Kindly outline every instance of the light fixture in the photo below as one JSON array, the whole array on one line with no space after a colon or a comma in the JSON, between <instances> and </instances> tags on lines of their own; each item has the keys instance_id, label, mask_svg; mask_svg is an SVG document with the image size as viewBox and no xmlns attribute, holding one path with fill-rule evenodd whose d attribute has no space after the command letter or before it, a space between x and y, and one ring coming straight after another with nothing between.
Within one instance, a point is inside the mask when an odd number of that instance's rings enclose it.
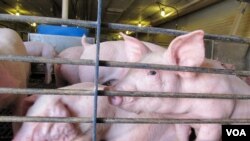
<instances>
[{"instance_id":1,"label":"light fixture","mask_svg":"<svg viewBox=\"0 0 250 141\"><path fill-rule=\"evenodd\" d=\"M36 27L37 25L35 22L31 24L31 26Z\"/></svg>"},{"instance_id":2,"label":"light fixture","mask_svg":"<svg viewBox=\"0 0 250 141\"><path fill-rule=\"evenodd\" d=\"M165 17L166 15L165 9L163 8L162 7L160 13L162 17Z\"/></svg>"},{"instance_id":3,"label":"light fixture","mask_svg":"<svg viewBox=\"0 0 250 141\"><path fill-rule=\"evenodd\" d=\"M129 33L128 29L125 33L128 35Z\"/></svg>"},{"instance_id":4,"label":"light fixture","mask_svg":"<svg viewBox=\"0 0 250 141\"><path fill-rule=\"evenodd\" d=\"M121 37L120 33L119 35L118 33L118 39L122 38Z\"/></svg>"},{"instance_id":5,"label":"light fixture","mask_svg":"<svg viewBox=\"0 0 250 141\"><path fill-rule=\"evenodd\" d=\"M139 21L138 26L138 27L142 27L141 21Z\"/></svg>"},{"instance_id":6,"label":"light fixture","mask_svg":"<svg viewBox=\"0 0 250 141\"><path fill-rule=\"evenodd\" d=\"M159 2L156 2L156 3L158 6L160 10L160 15L163 17L167 17L174 13L176 13L179 18L179 14L178 9L177 9L174 7L169 5L165 5ZM167 7L167 11L166 9Z\"/></svg>"},{"instance_id":7,"label":"light fixture","mask_svg":"<svg viewBox=\"0 0 250 141\"><path fill-rule=\"evenodd\" d=\"M20 14L18 10L17 10L15 14L16 16L20 16Z\"/></svg>"}]
</instances>

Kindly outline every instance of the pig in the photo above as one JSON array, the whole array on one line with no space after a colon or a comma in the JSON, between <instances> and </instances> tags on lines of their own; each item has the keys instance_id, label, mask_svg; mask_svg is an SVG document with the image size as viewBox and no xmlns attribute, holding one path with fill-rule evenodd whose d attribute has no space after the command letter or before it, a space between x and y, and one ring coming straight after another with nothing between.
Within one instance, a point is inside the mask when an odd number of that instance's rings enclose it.
<instances>
[{"instance_id":1,"label":"pig","mask_svg":"<svg viewBox=\"0 0 250 141\"><path fill-rule=\"evenodd\" d=\"M26 41L28 42L24 42L25 47L27 51L28 55L33 56L40 56L51 59L55 57L56 56L56 52L54 46L53 46L49 44L36 41ZM45 81L44 79L45 84L47 84L51 83L52 79L52 77L53 65L49 63L46 63L44 70L45 70Z\"/></svg>"},{"instance_id":2,"label":"pig","mask_svg":"<svg viewBox=\"0 0 250 141\"><path fill-rule=\"evenodd\" d=\"M250 76L246 77L246 80L245 80L248 85L250 85Z\"/></svg>"},{"instance_id":3,"label":"pig","mask_svg":"<svg viewBox=\"0 0 250 141\"><path fill-rule=\"evenodd\" d=\"M148 49L154 52L160 52L164 50L163 47L147 42L143 42L138 40L138 39L128 36L122 33L120 33L124 40L125 41L112 41L102 42L100 45L100 60L124 62L124 61L129 62L131 62L130 61L125 53L124 55L125 50L136 50L139 46L143 46ZM100 84L109 85L113 85L126 74L129 69L127 68L118 68L104 67L100 67L99 70L99 80L98 80ZM80 81L83 82L93 82L94 80L94 73L95 71L93 66L81 66L83 65L79 66L79 73ZM95 59L96 45L94 44L92 45L84 46L84 50L80 58L81 59Z\"/></svg>"},{"instance_id":4,"label":"pig","mask_svg":"<svg viewBox=\"0 0 250 141\"><path fill-rule=\"evenodd\" d=\"M89 123L55 123L25 122L22 127L12 141L44 141L42 140L51 141L92 141L92 125ZM103 140L110 141L126 141L130 140L147 141L176 141L175 127L170 125L152 124L138 124L140 125L132 124L97 124L97 141ZM83 117L92 117L93 113L93 101L92 96L65 96L57 95L52 96L48 95L38 96L38 97L33 105L29 109L26 116L55 117L68 117L72 116ZM144 114L137 114L130 112L128 112L110 105L107 97L98 97L98 107L97 111L98 117L105 117L109 118L118 117L135 117L140 118L155 117L159 117L158 115ZM65 87L60 89L70 89L93 90L95 84L86 82L84 83L80 83ZM105 88L103 85L99 85L99 90L103 90Z\"/></svg>"},{"instance_id":5,"label":"pig","mask_svg":"<svg viewBox=\"0 0 250 141\"><path fill-rule=\"evenodd\" d=\"M222 63L222 66L226 69L230 69L235 70L235 65L233 64L226 63ZM249 86L250 84L250 76L240 76L239 78L246 82Z\"/></svg>"},{"instance_id":6,"label":"pig","mask_svg":"<svg viewBox=\"0 0 250 141\"><path fill-rule=\"evenodd\" d=\"M249 94L250 88L246 83L239 78L233 75L213 74L191 72L169 71L150 69L145 70L141 69L131 69L123 79L118 82L113 88L114 90L125 91L146 91L186 93L206 93L221 94L225 93L230 94ZM249 102L248 100L241 100L229 99L225 100L217 99L167 98L134 97L128 97L114 96L109 98L110 103L125 110L137 113L155 113L182 119L192 118L195 119L211 119L248 118L250 117ZM166 65L170 65L194 67L217 68L224 69L220 62L213 60L205 59L204 37L204 33L202 30L198 30L178 37L173 40L165 51L161 52L150 52L149 50L142 46L133 50L133 52L126 52L131 59L131 62L152 63ZM195 129L196 137L197 135L196 141L219 141L221 138L221 128L219 124L190 124L184 125L180 124L176 126L178 136L179 140L186 141L188 140L188 131L191 127ZM179 129L186 131L187 132L178 132Z\"/></svg>"},{"instance_id":7,"label":"pig","mask_svg":"<svg viewBox=\"0 0 250 141\"><path fill-rule=\"evenodd\" d=\"M65 86L69 84L75 84L80 82L79 71L79 66L75 65L63 64L54 64L54 69L56 82L56 86L58 87ZM78 46L74 47L70 47L66 49L59 53L57 57L61 58L72 59L80 59L80 57L82 53L84 48L81 46Z\"/></svg>"},{"instance_id":8,"label":"pig","mask_svg":"<svg viewBox=\"0 0 250 141\"><path fill-rule=\"evenodd\" d=\"M71 84L75 84L80 82L79 71L79 66L75 65L63 64L55 64L54 67L55 76L56 82L56 86L59 87L65 86ZM80 57L84 49L84 47L91 45L91 44L87 42L85 34L82 38L81 42L82 46L80 46L70 47L65 49L61 52L59 53L57 57L59 58L74 59L80 59Z\"/></svg>"},{"instance_id":9,"label":"pig","mask_svg":"<svg viewBox=\"0 0 250 141\"><path fill-rule=\"evenodd\" d=\"M0 61L0 87L19 88L25 88L27 87L30 70L30 63L19 62L7 61ZM14 30L6 28L0 28L0 54L3 55L15 55L22 56L27 55L22 39L20 37ZM21 102L25 95L5 94L1 94L0 97L0 110L9 106L12 110L14 115L22 115L23 113L21 106ZM17 130L18 126L16 123L12 129Z\"/></svg>"},{"instance_id":10,"label":"pig","mask_svg":"<svg viewBox=\"0 0 250 141\"><path fill-rule=\"evenodd\" d=\"M126 55L124 55L124 50L128 49L129 50L137 47L138 46L147 46L151 50L155 52L159 52L164 51L163 47L147 42L142 42L135 38L126 35L122 33L120 33L124 39L124 41L112 41L102 42L100 45L100 60L124 61L128 61ZM79 71L77 65L71 65L59 64L54 67L56 79L56 83L57 87L61 87L69 84L73 84L81 82L94 82L94 66L79 66ZM86 37L83 36L81 41L83 48L78 47L70 48L64 50L57 56L61 58L74 59L95 59L96 44L90 44L86 41ZM104 85L112 85L125 75L128 69L120 68L116 68L100 67L99 74L100 74L99 78L99 82ZM79 56L80 52L82 54ZM76 74L79 73L79 75Z\"/></svg>"}]
</instances>

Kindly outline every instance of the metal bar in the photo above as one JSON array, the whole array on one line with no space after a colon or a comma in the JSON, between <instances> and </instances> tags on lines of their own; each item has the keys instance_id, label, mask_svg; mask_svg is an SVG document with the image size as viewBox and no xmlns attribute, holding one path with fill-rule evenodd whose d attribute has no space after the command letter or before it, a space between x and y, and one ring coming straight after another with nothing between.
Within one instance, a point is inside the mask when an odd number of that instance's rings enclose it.
<instances>
[{"instance_id":1,"label":"metal bar","mask_svg":"<svg viewBox=\"0 0 250 141\"><path fill-rule=\"evenodd\" d=\"M200 93L188 93L168 92L153 92L133 91L107 91L99 90L98 92L98 96L119 96L140 97L153 97L158 98L156 97L165 98L190 98L211 99L232 99L249 100L250 98L250 93L249 91L249 95L243 94L220 94ZM71 96L75 95L76 96L93 96L93 91L86 90L82 90L62 89L35 89L27 88L29 89L15 88L0 88L0 95L3 94L16 94L25 95L29 94L38 95L54 95Z\"/></svg>"},{"instance_id":2,"label":"metal bar","mask_svg":"<svg viewBox=\"0 0 250 141\"><path fill-rule=\"evenodd\" d=\"M0 20L3 21L22 22L31 22L42 23L59 24L63 24L81 26L89 28L96 28L97 23L92 21L71 20L67 20L58 18L38 17L36 16L15 16L7 14L0 14ZM120 30L128 30L138 32L147 33L162 34L166 34L176 36L182 35L188 33L187 31L182 31L178 30L161 28L151 27L139 27L135 25L131 25L112 23L102 23L102 27L106 27L111 29ZM249 44L250 43L250 39L248 38L243 38L236 36L217 35L215 34L205 34L205 39L218 40L229 42L245 43Z\"/></svg>"},{"instance_id":3,"label":"metal bar","mask_svg":"<svg viewBox=\"0 0 250 141\"><path fill-rule=\"evenodd\" d=\"M69 10L69 0L62 0L62 19L68 19L68 15L69 11L68 8Z\"/></svg>"},{"instance_id":4,"label":"metal bar","mask_svg":"<svg viewBox=\"0 0 250 141\"><path fill-rule=\"evenodd\" d=\"M240 9L236 14L232 27L232 28L229 34L232 35L236 35L239 28L240 24L242 20L242 18L244 14L247 7L248 3L244 2L241 2L240 6L239 10Z\"/></svg>"},{"instance_id":5,"label":"metal bar","mask_svg":"<svg viewBox=\"0 0 250 141\"><path fill-rule=\"evenodd\" d=\"M124 62L108 61L104 61L100 60L99 62L99 66L112 67L130 68L149 69L155 69L171 71L179 71L192 72L207 73L220 74L233 75L246 76L250 76L250 71L237 70L225 69L205 68L195 67L175 66L169 65L149 64L143 63L134 63ZM11 61L33 62L38 63L52 63L63 64L82 65L92 66L96 64L93 60L81 59L72 59L58 58L50 59L41 57L27 56L22 56L4 55L0 55L0 60Z\"/></svg>"},{"instance_id":6,"label":"metal bar","mask_svg":"<svg viewBox=\"0 0 250 141\"><path fill-rule=\"evenodd\" d=\"M155 118L97 118L97 123L112 123L131 124L231 124L242 123L240 124L246 123L250 123L250 119L175 119L167 118L163 119ZM62 123L60 122L69 123L91 123L92 119L91 118L83 117L30 117L10 116L0 116L0 122L45 122Z\"/></svg>"},{"instance_id":7,"label":"metal bar","mask_svg":"<svg viewBox=\"0 0 250 141\"><path fill-rule=\"evenodd\" d=\"M70 25L81 26L89 28L96 28L96 23L95 21L91 21L75 20L68 19L54 18L48 17L30 16L25 16L21 15L19 16L15 16L7 14L0 14L0 21L4 21L19 22L34 22L38 23L53 24Z\"/></svg>"},{"instance_id":8,"label":"metal bar","mask_svg":"<svg viewBox=\"0 0 250 141\"><path fill-rule=\"evenodd\" d=\"M102 0L98 0L97 18L96 37L96 50L95 67L95 76L94 81L95 85L94 92L94 98L93 103L94 101L93 122L93 130L92 135L93 139L91 140L95 141L98 140L96 138L97 130L96 132L97 124L97 112L98 90L99 73L99 62L100 46L100 41L101 25L102 4Z\"/></svg>"}]
</instances>

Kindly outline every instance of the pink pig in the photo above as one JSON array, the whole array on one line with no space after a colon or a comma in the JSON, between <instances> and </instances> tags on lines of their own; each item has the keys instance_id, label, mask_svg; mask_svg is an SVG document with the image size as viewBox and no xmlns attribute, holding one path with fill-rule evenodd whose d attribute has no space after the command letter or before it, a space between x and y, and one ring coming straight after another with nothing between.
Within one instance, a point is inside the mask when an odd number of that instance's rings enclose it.
<instances>
[{"instance_id":1,"label":"pink pig","mask_svg":"<svg viewBox=\"0 0 250 141\"><path fill-rule=\"evenodd\" d=\"M56 86L58 87L65 86L69 84L75 84L80 82L79 73L79 67L78 65L60 64L54 64L54 69L56 82ZM56 57L62 58L71 59L80 59L80 57L82 53L84 48L80 46L75 46L77 47L70 47L66 49L59 53L60 54Z\"/></svg>"},{"instance_id":2,"label":"pink pig","mask_svg":"<svg viewBox=\"0 0 250 141\"><path fill-rule=\"evenodd\" d=\"M124 53L125 50L132 50L138 46L147 46L151 51L158 52L164 51L163 47L147 42L142 42L134 38L121 33L125 41L109 41L101 43L100 56L100 60L124 61L130 61ZM92 66L63 65L59 64L55 66L55 72L57 87L64 86L68 84L73 84L81 82L94 82L94 67ZM96 44L91 44L87 43L85 35L82 38L82 47L73 47L64 50L57 56L61 58L74 59L95 59ZM108 85L113 85L117 80L121 78L127 73L128 69L119 68L100 67L100 75L99 80L101 84Z\"/></svg>"},{"instance_id":3,"label":"pink pig","mask_svg":"<svg viewBox=\"0 0 250 141\"><path fill-rule=\"evenodd\" d=\"M145 70L139 69L131 69L125 78L120 81L115 87L116 90L135 91L146 91L188 93L202 93L225 94L223 93L232 94L249 94L250 88L246 83L236 76L216 74L212 74L189 72L169 71L150 69ZM110 102L114 105L119 106L120 108L138 113L146 112L147 113L156 113L177 118L212 119L245 118L250 117L250 111L248 108L250 105L249 101L245 100L231 100L209 99L166 98L130 97L123 97L115 96L110 98ZM168 49L163 52L151 52L142 46L129 52L131 61L146 63L154 63L166 65L172 65L194 67L219 68L222 69L221 63L217 61L205 59L205 53L203 37L204 37L204 31L198 30L175 38L171 43ZM221 137L221 128L219 124L197 124L181 125L175 126L181 130L188 130L192 127L194 128L197 136L196 141L218 141ZM181 141L188 141L188 134L179 134L178 137ZM177 132L178 133L184 133L182 132Z\"/></svg>"},{"instance_id":4,"label":"pink pig","mask_svg":"<svg viewBox=\"0 0 250 141\"><path fill-rule=\"evenodd\" d=\"M89 123L54 123L28 122L23 124L22 128L18 132L13 141L79 141L91 141L92 137L92 125ZM126 141L130 140L147 141L176 141L176 137L175 130L174 126L170 125L152 124L138 124L140 125L132 124L97 124L97 140L116 141ZM70 117L74 116L79 117L92 117L93 113L93 101L92 96L54 96L45 95L37 97L38 98L33 105L28 111L27 116L54 117ZM130 117L145 118L149 117L154 118L160 117L159 115L145 114L137 114L125 111L115 107L109 104L107 97L98 97L98 117L107 117L111 118L116 117ZM64 89L70 89L93 90L94 85L91 83L81 83L62 88ZM99 90L103 90L104 86L99 85Z\"/></svg>"},{"instance_id":5,"label":"pink pig","mask_svg":"<svg viewBox=\"0 0 250 141\"><path fill-rule=\"evenodd\" d=\"M0 61L0 87L20 88L24 88L27 87L28 80L30 71L30 63L19 62L11 61ZM13 30L5 28L0 28L0 54L3 55L17 55L22 56L27 55L23 42L19 35ZM1 94L0 97L0 109L5 108L10 105L14 115L21 115L23 114L21 102L25 95L5 94ZM16 123L12 129L17 130L17 124Z\"/></svg>"},{"instance_id":6,"label":"pink pig","mask_svg":"<svg viewBox=\"0 0 250 141\"><path fill-rule=\"evenodd\" d=\"M148 49L154 52L161 52L165 50L160 46L147 42L143 42L138 40L138 39L128 36L122 33L120 33L124 40L125 41L112 41L102 42L100 45L100 60L124 62L129 62L131 61L128 56L129 54L125 54L125 50L129 52L135 50L140 46L144 46L148 51ZM129 69L127 68L118 68L104 67L100 67L99 72L99 81L101 84L108 85L112 85L118 80L122 78L126 74ZM79 66L79 73L80 81L83 82L93 82L94 80L94 73L95 71L93 66ZM95 59L96 45L97 44L93 44L93 45L84 46L84 50L82 54L80 59ZM134 55L135 58L130 58L133 59L138 58Z\"/></svg>"},{"instance_id":7,"label":"pink pig","mask_svg":"<svg viewBox=\"0 0 250 141\"><path fill-rule=\"evenodd\" d=\"M37 41L27 41L29 42L24 42L24 44L26 48L28 55L33 56L40 56L51 59L52 58L54 58L56 54L54 47L48 44L39 42ZM53 68L53 65L49 63L46 63L45 74L45 80L44 80L46 84L49 84L51 81L52 80L51 76Z\"/></svg>"},{"instance_id":8,"label":"pink pig","mask_svg":"<svg viewBox=\"0 0 250 141\"><path fill-rule=\"evenodd\" d=\"M235 65L234 64L222 63L222 66L226 68L227 69L231 69L235 70ZM244 81L249 85L250 85L250 76L240 76L242 77L238 77L240 78Z\"/></svg>"}]
</instances>

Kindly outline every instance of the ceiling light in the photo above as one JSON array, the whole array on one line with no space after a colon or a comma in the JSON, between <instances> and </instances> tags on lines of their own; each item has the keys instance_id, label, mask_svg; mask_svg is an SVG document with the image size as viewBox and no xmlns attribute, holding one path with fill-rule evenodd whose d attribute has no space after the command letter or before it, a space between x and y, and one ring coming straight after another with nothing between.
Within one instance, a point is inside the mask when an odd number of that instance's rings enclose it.
<instances>
[{"instance_id":1,"label":"ceiling light","mask_svg":"<svg viewBox=\"0 0 250 141\"><path fill-rule=\"evenodd\" d=\"M20 13L18 11L14 14L17 16L20 16Z\"/></svg>"},{"instance_id":2,"label":"ceiling light","mask_svg":"<svg viewBox=\"0 0 250 141\"><path fill-rule=\"evenodd\" d=\"M160 11L160 15L163 17L167 17L173 14L174 13L176 13L179 18L179 14L178 9L174 7L169 5L165 5L159 2L156 2L156 3L158 6Z\"/></svg>"},{"instance_id":3,"label":"ceiling light","mask_svg":"<svg viewBox=\"0 0 250 141\"><path fill-rule=\"evenodd\" d=\"M162 7L160 13L162 17L165 17L166 15L165 9L163 8Z\"/></svg>"},{"instance_id":4,"label":"ceiling light","mask_svg":"<svg viewBox=\"0 0 250 141\"><path fill-rule=\"evenodd\" d=\"M124 33L129 34L129 31L128 30Z\"/></svg>"},{"instance_id":5,"label":"ceiling light","mask_svg":"<svg viewBox=\"0 0 250 141\"><path fill-rule=\"evenodd\" d=\"M38 25L36 23L32 23L31 26L36 27Z\"/></svg>"},{"instance_id":6,"label":"ceiling light","mask_svg":"<svg viewBox=\"0 0 250 141\"><path fill-rule=\"evenodd\" d=\"M118 39L122 38L121 37L120 33L118 36Z\"/></svg>"},{"instance_id":7,"label":"ceiling light","mask_svg":"<svg viewBox=\"0 0 250 141\"><path fill-rule=\"evenodd\" d=\"M142 25L140 21L138 24L138 27L142 27Z\"/></svg>"}]
</instances>

